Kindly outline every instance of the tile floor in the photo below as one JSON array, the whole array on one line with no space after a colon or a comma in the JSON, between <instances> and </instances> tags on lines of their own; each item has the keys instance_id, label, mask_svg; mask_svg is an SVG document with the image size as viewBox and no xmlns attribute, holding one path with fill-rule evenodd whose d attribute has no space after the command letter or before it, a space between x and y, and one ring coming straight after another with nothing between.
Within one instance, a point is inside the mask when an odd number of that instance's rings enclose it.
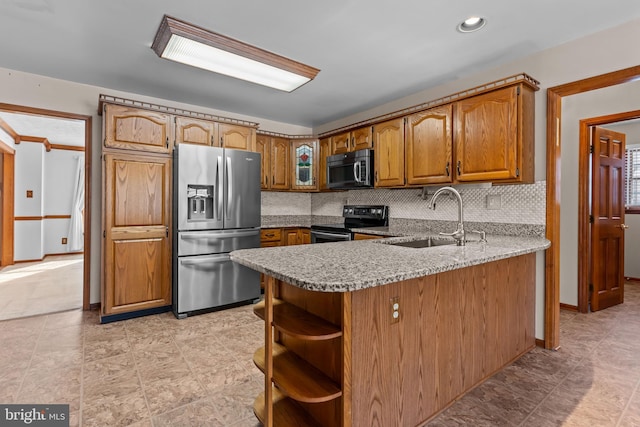
<instances>
[{"instance_id":1,"label":"tile floor","mask_svg":"<svg viewBox=\"0 0 640 427\"><path fill-rule=\"evenodd\" d=\"M82 307L83 259L83 254L48 256L42 261L19 263L0 269L0 320L3 320L56 312Z\"/></svg>"},{"instance_id":2,"label":"tile floor","mask_svg":"<svg viewBox=\"0 0 640 427\"><path fill-rule=\"evenodd\" d=\"M254 427L258 425L251 408L255 397L263 387L262 376L250 360L262 337L264 324L252 313L250 305L178 321L168 313L99 326L96 312L73 311L0 322L0 403L70 403L71 426L241 426ZM625 304L597 313L587 315L563 312L561 322L562 347L557 353L536 348L473 390L429 423L428 426L640 426L640 283L627 285Z\"/></svg>"}]
</instances>

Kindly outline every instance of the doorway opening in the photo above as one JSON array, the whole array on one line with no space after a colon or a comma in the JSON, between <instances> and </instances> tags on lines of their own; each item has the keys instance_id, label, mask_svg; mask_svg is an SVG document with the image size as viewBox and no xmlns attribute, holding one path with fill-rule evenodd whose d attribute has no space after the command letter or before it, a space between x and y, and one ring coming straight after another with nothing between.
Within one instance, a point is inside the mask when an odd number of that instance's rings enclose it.
<instances>
[{"instance_id":1,"label":"doorway opening","mask_svg":"<svg viewBox=\"0 0 640 427\"><path fill-rule=\"evenodd\" d=\"M10 198L3 190L0 195L3 202L2 209L2 251L0 255L1 273L11 274L20 279L31 280L38 275L48 280L73 271L79 278L82 310L90 309L91 209L91 155L92 116L0 103L0 113L5 119L1 124L6 137L12 139L19 151L28 146L33 151L40 152L42 170L46 164L55 178L62 169L73 189L66 189L66 196L59 201L54 197L47 199L47 209L40 207L33 211L23 207L31 203L39 203L44 206L42 199L45 188L57 185L44 171L36 171L35 175L39 176L27 190L20 188L20 194L12 194ZM42 236L41 248L25 253L25 238L31 229L48 231L37 236ZM6 157L15 158L15 154L9 156L3 154L3 189L7 183L6 176L11 174L14 186L16 170L8 171ZM52 297L50 311L56 311L56 304ZM16 213L16 202L23 204ZM71 141L72 129L77 138ZM76 232L71 230L70 223L74 223ZM11 218L3 214L10 210ZM69 139L64 139L65 132L69 135ZM21 146L23 142L32 143ZM14 149L10 146L4 148Z\"/></svg>"},{"instance_id":2,"label":"doorway opening","mask_svg":"<svg viewBox=\"0 0 640 427\"><path fill-rule=\"evenodd\" d=\"M578 257L578 311L584 313L589 311L592 292L597 291L598 284L589 279L593 274L593 269L601 266L611 269L610 280L614 282L619 282L621 288L615 291L621 293L619 302L622 302L624 287L624 257L621 253L606 263L604 258L596 253L592 263L592 236L591 229L596 226L592 221L592 205L591 178L596 172L592 170L592 161L590 160L591 150L594 129L598 129L602 127L615 131L617 125L640 119L640 110L619 113L580 120L579 131L580 138L579 179L579 218L578 245L582 248L589 248L589 251L582 251L583 256ZM620 236L624 234L626 227L624 217L624 177L622 173L617 183L609 182L620 198L619 203L621 207L618 220L611 224L613 229ZM595 307L591 301L593 311L606 307L607 303L596 302ZM607 289L603 289L600 293L606 298ZM624 151L620 155L624 163ZM598 218L593 218L594 223L598 223ZM596 299L600 295L595 294Z\"/></svg>"},{"instance_id":3,"label":"doorway opening","mask_svg":"<svg viewBox=\"0 0 640 427\"><path fill-rule=\"evenodd\" d=\"M560 204L560 186L561 182L560 167L562 140L561 141L562 101L564 97L599 89L635 81L640 79L640 65L596 76L549 88L547 92L547 157L546 167L547 189L546 204L547 208L546 223L547 237L551 242L551 246L545 253L545 348L554 349L559 347L560 327Z\"/></svg>"}]
</instances>

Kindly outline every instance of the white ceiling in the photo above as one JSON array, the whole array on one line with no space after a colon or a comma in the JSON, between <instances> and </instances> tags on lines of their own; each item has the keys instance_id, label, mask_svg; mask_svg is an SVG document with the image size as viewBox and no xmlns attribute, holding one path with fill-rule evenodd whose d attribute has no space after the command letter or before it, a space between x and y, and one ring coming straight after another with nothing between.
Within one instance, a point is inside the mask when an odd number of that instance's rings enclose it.
<instances>
[{"instance_id":1,"label":"white ceiling","mask_svg":"<svg viewBox=\"0 0 640 427\"><path fill-rule=\"evenodd\" d=\"M565 42L640 17L640 0L539 0L526 2L513 0L400 0L395 2L376 0L327 0L311 2L296 0L208 0L109 0L1 0L0 5L0 67L18 70L83 83L310 127L317 126L407 95ZM322 69L316 79L291 93L282 92L158 58L150 47L163 14L175 17ZM488 24L478 33L463 34L456 31L456 25L467 16L476 14L486 17Z\"/></svg>"},{"instance_id":2,"label":"white ceiling","mask_svg":"<svg viewBox=\"0 0 640 427\"><path fill-rule=\"evenodd\" d=\"M0 118L6 122L18 135L41 137L47 138L51 144L55 144L77 146L85 146L85 122L81 120L73 120L16 113L12 113L4 111L0 111Z\"/></svg>"}]
</instances>

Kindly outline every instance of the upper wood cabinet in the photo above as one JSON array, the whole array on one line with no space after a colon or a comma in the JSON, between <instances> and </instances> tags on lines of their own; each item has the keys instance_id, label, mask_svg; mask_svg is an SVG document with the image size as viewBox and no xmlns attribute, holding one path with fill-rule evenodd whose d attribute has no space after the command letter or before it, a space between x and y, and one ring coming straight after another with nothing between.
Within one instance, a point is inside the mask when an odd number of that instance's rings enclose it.
<instances>
[{"instance_id":1,"label":"upper wood cabinet","mask_svg":"<svg viewBox=\"0 0 640 427\"><path fill-rule=\"evenodd\" d=\"M255 151L261 154L261 177L262 175L261 184L261 189L269 189L270 178L271 171L270 167L271 163L270 157L271 151L271 137L264 135L258 134L256 137L256 149Z\"/></svg>"},{"instance_id":2,"label":"upper wood cabinet","mask_svg":"<svg viewBox=\"0 0 640 427\"><path fill-rule=\"evenodd\" d=\"M452 149L453 145L452 132L452 105L450 104L410 115L407 119L406 140L406 154L405 158L407 185L421 185L453 182L453 168Z\"/></svg>"},{"instance_id":3,"label":"upper wood cabinet","mask_svg":"<svg viewBox=\"0 0 640 427\"><path fill-rule=\"evenodd\" d=\"M405 131L403 118L399 118L376 124L373 127L374 157L374 187L388 187L403 186L405 183L404 166L404 151Z\"/></svg>"},{"instance_id":4,"label":"upper wood cabinet","mask_svg":"<svg viewBox=\"0 0 640 427\"><path fill-rule=\"evenodd\" d=\"M317 170L318 170L317 153L318 140L291 140L291 189L301 191L314 191L318 189Z\"/></svg>"},{"instance_id":5,"label":"upper wood cabinet","mask_svg":"<svg viewBox=\"0 0 640 427\"><path fill-rule=\"evenodd\" d=\"M339 154L373 147L373 141L372 137L373 127L367 126L360 128L341 134L335 135L331 138L332 150L332 154Z\"/></svg>"},{"instance_id":6,"label":"upper wood cabinet","mask_svg":"<svg viewBox=\"0 0 640 427\"><path fill-rule=\"evenodd\" d=\"M261 159L262 181L261 188L264 190L286 190L290 189L290 143L288 139L266 135L257 135L256 140L256 151L261 154Z\"/></svg>"},{"instance_id":7,"label":"upper wood cabinet","mask_svg":"<svg viewBox=\"0 0 640 427\"><path fill-rule=\"evenodd\" d=\"M277 137L271 139L270 159L271 163L270 167L271 171L271 178L270 189L275 190L288 190L290 187L290 143L288 139Z\"/></svg>"},{"instance_id":8,"label":"upper wood cabinet","mask_svg":"<svg viewBox=\"0 0 640 427\"><path fill-rule=\"evenodd\" d=\"M256 131L254 128L224 123L219 123L218 126L219 142L220 142L219 146L226 148L236 149L250 151L254 151L256 142Z\"/></svg>"},{"instance_id":9,"label":"upper wood cabinet","mask_svg":"<svg viewBox=\"0 0 640 427\"><path fill-rule=\"evenodd\" d=\"M210 121L191 118L190 117L176 116L175 118L176 136L175 140L177 144L184 143L214 146L220 146L217 136L217 123Z\"/></svg>"},{"instance_id":10,"label":"upper wood cabinet","mask_svg":"<svg viewBox=\"0 0 640 427\"><path fill-rule=\"evenodd\" d=\"M104 144L105 148L110 148L151 152L158 153L171 153L174 138L173 127L173 116L165 113L105 103L103 120Z\"/></svg>"},{"instance_id":11,"label":"upper wood cabinet","mask_svg":"<svg viewBox=\"0 0 640 427\"><path fill-rule=\"evenodd\" d=\"M326 168L327 160L327 156L331 155L331 138L323 138L319 140L319 153L318 166L319 164L318 173L318 186L321 191L325 190L329 190L327 183L327 172Z\"/></svg>"},{"instance_id":12,"label":"upper wood cabinet","mask_svg":"<svg viewBox=\"0 0 640 427\"><path fill-rule=\"evenodd\" d=\"M518 84L459 101L454 104L455 136L455 162L457 180L461 182L480 181L507 182L533 182L533 90L522 84Z\"/></svg>"},{"instance_id":13,"label":"upper wood cabinet","mask_svg":"<svg viewBox=\"0 0 640 427\"><path fill-rule=\"evenodd\" d=\"M123 152L112 151L104 155L103 177L104 181L103 208L104 239L103 250L102 316L112 315L171 305L171 235L170 231L171 195L171 158L145 155L133 155Z\"/></svg>"}]
</instances>

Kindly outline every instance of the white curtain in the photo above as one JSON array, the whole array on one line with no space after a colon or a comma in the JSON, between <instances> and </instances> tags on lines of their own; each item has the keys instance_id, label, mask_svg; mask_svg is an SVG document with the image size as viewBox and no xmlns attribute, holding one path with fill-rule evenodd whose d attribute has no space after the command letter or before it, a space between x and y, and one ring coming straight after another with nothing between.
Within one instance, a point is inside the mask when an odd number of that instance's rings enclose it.
<instances>
[{"instance_id":1,"label":"white curtain","mask_svg":"<svg viewBox=\"0 0 640 427\"><path fill-rule=\"evenodd\" d=\"M84 204L84 156L77 156L77 163L76 172L74 176L74 194L72 202L71 217L68 235L68 251L75 252L83 250L84 236L83 212Z\"/></svg>"}]
</instances>

